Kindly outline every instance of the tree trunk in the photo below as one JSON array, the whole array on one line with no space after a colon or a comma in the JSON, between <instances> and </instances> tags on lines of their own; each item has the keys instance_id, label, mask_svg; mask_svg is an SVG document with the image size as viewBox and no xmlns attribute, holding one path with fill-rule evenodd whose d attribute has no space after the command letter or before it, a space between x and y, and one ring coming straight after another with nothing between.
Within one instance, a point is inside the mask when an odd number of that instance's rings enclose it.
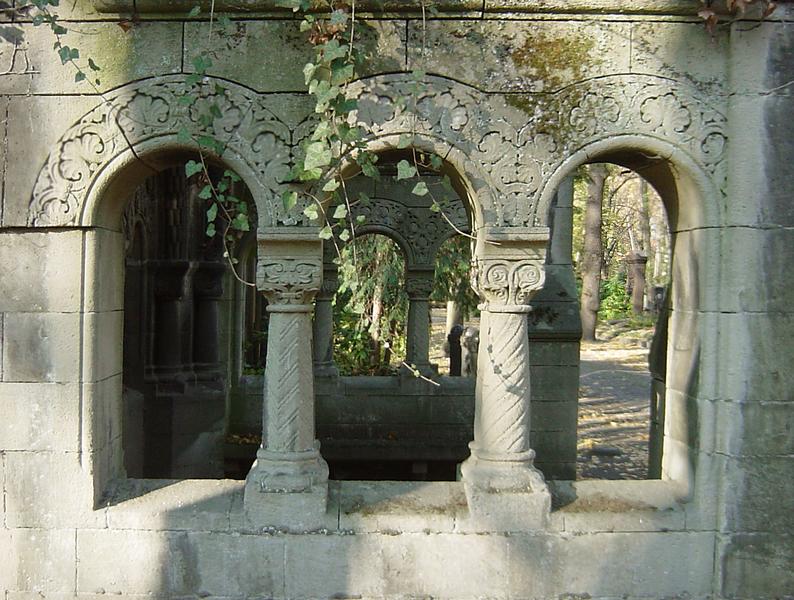
<instances>
[{"instance_id":1,"label":"tree trunk","mask_svg":"<svg viewBox=\"0 0 794 600\"><path fill-rule=\"evenodd\" d=\"M580 306L580 313L582 325L582 339L586 341L594 341L598 310L600 305L600 285L603 256L603 250L601 233L602 217L602 204L605 180L607 176L607 171L605 165L597 164L588 167L589 180L583 227L584 231L584 240L581 265L582 287Z\"/></svg>"},{"instance_id":2,"label":"tree trunk","mask_svg":"<svg viewBox=\"0 0 794 600\"><path fill-rule=\"evenodd\" d=\"M651 253L651 237L650 216L648 192L648 183L642 178L640 178L640 207L639 222L641 241L641 254L646 258L646 262L642 268L642 282L635 282L636 285L642 284L642 288L645 296L645 301L638 309L635 305L634 310L636 314L643 311L650 302L653 297L653 287L647 276L647 260Z\"/></svg>"}]
</instances>

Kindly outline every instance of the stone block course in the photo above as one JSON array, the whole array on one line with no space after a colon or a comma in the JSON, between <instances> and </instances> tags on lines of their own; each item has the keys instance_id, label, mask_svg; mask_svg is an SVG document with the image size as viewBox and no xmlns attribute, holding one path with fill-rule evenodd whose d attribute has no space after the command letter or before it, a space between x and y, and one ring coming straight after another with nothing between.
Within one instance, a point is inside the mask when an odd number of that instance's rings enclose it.
<instances>
[{"instance_id":1,"label":"stone block course","mask_svg":"<svg viewBox=\"0 0 794 600\"><path fill-rule=\"evenodd\" d=\"M718 574L725 598L732 600L746 599L763 600L786 599L794 588L794 571L790 568L794 561L794 536L790 532L764 533L739 533L720 537L718 544L719 557Z\"/></svg>"},{"instance_id":2,"label":"stone block course","mask_svg":"<svg viewBox=\"0 0 794 600\"><path fill-rule=\"evenodd\" d=\"M629 49L630 31L628 25L617 23L483 20L430 21L409 21L408 54L408 69L422 68L428 72L444 73L448 76L485 91L496 92L553 92L582 79L614 72L629 72Z\"/></svg>"},{"instance_id":3,"label":"stone block course","mask_svg":"<svg viewBox=\"0 0 794 600\"><path fill-rule=\"evenodd\" d=\"M75 399L78 395L77 384L64 384L52 383L40 384L18 383L0 383L0 413L3 417L0 421L0 448L6 451L35 451L39 450L52 451L75 452L79 449L79 415Z\"/></svg>"},{"instance_id":4,"label":"stone block course","mask_svg":"<svg viewBox=\"0 0 794 600\"><path fill-rule=\"evenodd\" d=\"M4 560L5 566L12 574L7 587L2 589L35 592L47 598L51 592L68 592L74 590L75 558L75 546L76 532L72 529L13 529L9 531L10 545L13 550L12 561Z\"/></svg>"},{"instance_id":5,"label":"stone block course","mask_svg":"<svg viewBox=\"0 0 794 600\"><path fill-rule=\"evenodd\" d=\"M4 288L0 300L0 312L79 312L81 299L82 231L56 231L45 233L41 232L9 233L0 234L0 258L4 271Z\"/></svg>"},{"instance_id":6,"label":"stone block course","mask_svg":"<svg viewBox=\"0 0 794 600\"><path fill-rule=\"evenodd\" d=\"M39 382L74 382L79 380L80 364L80 315L76 313L5 313L3 321L3 331L5 339L3 350L3 379L7 382L34 383Z\"/></svg>"}]
</instances>

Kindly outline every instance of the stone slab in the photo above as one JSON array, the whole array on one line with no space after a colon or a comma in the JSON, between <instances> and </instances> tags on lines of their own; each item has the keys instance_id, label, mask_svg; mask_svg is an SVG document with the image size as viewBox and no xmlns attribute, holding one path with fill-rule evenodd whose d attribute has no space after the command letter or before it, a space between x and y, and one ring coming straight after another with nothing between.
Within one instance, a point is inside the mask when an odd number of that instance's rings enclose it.
<instances>
[{"instance_id":1,"label":"stone slab","mask_svg":"<svg viewBox=\"0 0 794 600\"><path fill-rule=\"evenodd\" d=\"M77 453L33 452L5 452L6 485L6 523L8 527L41 527L45 528L84 527L105 527L105 512L93 510L93 486L90 472L84 471Z\"/></svg>"},{"instance_id":2,"label":"stone slab","mask_svg":"<svg viewBox=\"0 0 794 600\"><path fill-rule=\"evenodd\" d=\"M3 589L35 592L42 596L48 596L52 592L70 592L74 587L76 531L72 529L11 529L10 534L10 546L5 547L12 550L10 560L2 561L10 563L10 570L16 574L10 579L8 587Z\"/></svg>"},{"instance_id":3,"label":"stone slab","mask_svg":"<svg viewBox=\"0 0 794 600\"><path fill-rule=\"evenodd\" d=\"M123 311L112 311L108 312L85 313L83 317L83 338L85 342L85 353L82 366L82 377L84 382L100 382L117 375L121 374L123 366Z\"/></svg>"},{"instance_id":4,"label":"stone slab","mask_svg":"<svg viewBox=\"0 0 794 600\"><path fill-rule=\"evenodd\" d=\"M302 70L303 65L316 60L313 48L307 41L307 33L299 31L299 20L279 20L275 21L233 21L228 35L209 37L208 23L186 23L185 31L184 66L189 73L194 70L192 60L202 51L209 51L213 57L213 65L207 72L211 75L219 75L233 80L260 92L280 92L303 91L306 87ZM405 25L402 21L381 21L359 21L357 35L365 60L364 66L358 76L366 76L381 72L403 71L405 64ZM240 57L251 57L247 61Z\"/></svg>"},{"instance_id":5,"label":"stone slab","mask_svg":"<svg viewBox=\"0 0 794 600\"><path fill-rule=\"evenodd\" d=\"M114 440L120 439L122 432L123 409L122 400L122 375L118 374L97 382L82 384L82 448L90 452L96 452L109 448Z\"/></svg>"},{"instance_id":6,"label":"stone slab","mask_svg":"<svg viewBox=\"0 0 794 600\"><path fill-rule=\"evenodd\" d=\"M76 452L79 448L79 414L77 408L79 401L78 384L56 384L0 383L0 413L3 417L0 421L0 448L6 451L20 451L51 450L69 452Z\"/></svg>"},{"instance_id":7,"label":"stone slab","mask_svg":"<svg viewBox=\"0 0 794 600\"><path fill-rule=\"evenodd\" d=\"M85 274L85 310L91 312L113 311L124 310L124 251L125 239L122 233L99 228L86 231L85 236L86 249Z\"/></svg>"},{"instance_id":8,"label":"stone slab","mask_svg":"<svg viewBox=\"0 0 794 600\"><path fill-rule=\"evenodd\" d=\"M49 154L55 146L57 141L66 130L84 114L101 102L98 98L90 96L80 96L70 97L68 103L58 96L34 96L30 97L13 97L9 99L7 156L6 157L6 181L4 193L3 222L4 227L27 225L29 206L36 179Z\"/></svg>"},{"instance_id":9,"label":"stone slab","mask_svg":"<svg viewBox=\"0 0 794 600\"><path fill-rule=\"evenodd\" d=\"M729 34L726 29L717 29L713 35L704 32L702 23L634 23L631 27L631 73L649 74L671 79L691 85L703 93L713 96L726 93L727 86Z\"/></svg>"},{"instance_id":10,"label":"stone slab","mask_svg":"<svg viewBox=\"0 0 794 600\"><path fill-rule=\"evenodd\" d=\"M579 81L612 73L626 73L629 69L630 28L625 24L598 22L525 21L492 20L480 21L458 20L454 21L432 20L426 22L410 21L408 39L408 68L443 74L451 78L486 91L501 92L553 92Z\"/></svg>"},{"instance_id":11,"label":"stone slab","mask_svg":"<svg viewBox=\"0 0 794 600\"><path fill-rule=\"evenodd\" d=\"M0 296L0 312L76 312L80 309L82 256L82 231L52 231L48 232L7 232L0 235L0 264L4 265L3 292Z\"/></svg>"},{"instance_id":12,"label":"stone slab","mask_svg":"<svg viewBox=\"0 0 794 600\"><path fill-rule=\"evenodd\" d=\"M80 353L80 316L76 313L49 313L5 313L3 329L5 338L3 357L3 379L9 382L73 382L79 380Z\"/></svg>"},{"instance_id":13,"label":"stone slab","mask_svg":"<svg viewBox=\"0 0 794 600\"><path fill-rule=\"evenodd\" d=\"M128 82L155 76L179 73L181 69L182 26L178 23L152 22L139 22L126 29L113 22L95 23L82 22L77 26L71 25L63 43L79 50L80 56L75 62L64 65L53 47L54 37L47 27L36 27L30 24L18 25L33 75L8 75L0 81L0 94L94 94L108 91ZM78 83L74 80L79 67L88 78ZM94 72L88 66L88 58L92 59L101 70ZM25 61L17 56L15 70L21 70L18 64ZM0 61L7 57L0 54Z\"/></svg>"},{"instance_id":14,"label":"stone slab","mask_svg":"<svg viewBox=\"0 0 794 600\"><path fill-rule=\"evenodd\" d=\"M720 539L719 546L719 571L721 588L720 593L727 598L751 598L761 600L770 600L776 598L787 600L794 589L794 570L790 569L794 561L794 536L789 532L759 534L739 533Z\"/></svg>"}]
</instances>

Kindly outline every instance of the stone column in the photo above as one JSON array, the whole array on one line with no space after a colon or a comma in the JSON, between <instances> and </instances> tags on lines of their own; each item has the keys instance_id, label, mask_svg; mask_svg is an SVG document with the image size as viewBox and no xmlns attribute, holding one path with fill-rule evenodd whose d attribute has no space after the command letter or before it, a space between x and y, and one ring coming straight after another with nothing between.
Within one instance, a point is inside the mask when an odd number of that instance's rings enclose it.
<instances>
[{"instance_id":1,"label":"stone column","mask_svg":"<svg viewBox=\"0 0 794 600\"><path fill-rule=\"evenodd\" d=\"M318 527L323 523L327 493L328 466L319 453L319 444L315 436L313 371L312 360L312 300L320 289L322 278L322 261L319 249L307 240L287 240L260 240L257 285L268 299L269 325L263 413L263 440L245 485L245 506L250 519L256 524L287 525L306 528Z\"/></svg>"},{"instance_id":2,"label":"stone column","mask_svg":"<svg viewBox=\"0 0 794 600\"><path fill-rule=\"evenodd\" d=\"M432 292L434 277L434 271L423 271L407 270L406 275L406 289L409 299L406 352L406 363L414 366L424 375L434 375L438 372L430 362L429 357L430 331L430 303L429 298Z\"/></svg>"},{"instance_id":3,"label":"stone column","mask_svg":"<svg viewBox=\"0 0 794 600\"><path fill-rule=\"evenodd\" d=\"M332 303L338 289L338 273L335 267L330 268L326 265L323 272L323 279L320 291L317 296L315 307L313 327L314 357L314 375L320 377L338 377L338 370L335 365L333 357L333 308Z\"/></svg>"},{"instance_id":4,"label":"stone column","mask_svg":"<svg viewBox=\"0 0 794 600\"><path fill-rule=\"evenodd\" d=\"M527 315L530 311L529 300L543 285L545 275L542 261L526 260L478 259L474 268L473 284L481 298L481 339L475 393L474 441L470 443L471 456L462 464L461 471L472 513L492 517L506 526L516 522L530 527L542 524L549 509L550 498L542 474L533 466L534 452L530 445L530 372L527 327Z\"/></svg>"}]
</instances>

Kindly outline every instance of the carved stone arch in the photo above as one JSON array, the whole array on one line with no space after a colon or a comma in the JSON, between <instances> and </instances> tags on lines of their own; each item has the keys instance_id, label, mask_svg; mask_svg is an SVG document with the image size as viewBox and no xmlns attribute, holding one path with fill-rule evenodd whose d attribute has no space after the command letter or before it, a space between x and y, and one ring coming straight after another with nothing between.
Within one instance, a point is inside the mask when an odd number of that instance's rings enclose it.
<instances>
[{"instance_id":1,"label":"carved stone arch","mask_svg":"<svg viewBox=\"0 0 794 600\"><path fill-rule=\"evenodd\" d=\"M541 168L542 184L530 202L531 207L526 216L535 225L547 225L549 203L562 173L570 171L573 156L581 163L592 161L594 154L641 153L670 160L692 175L693 179L701 181L703 189L724 190L726 183L726 172L723 161L727 139L725 115L691 87L668 79L642 75L618 75L575 84L549 97L533 97L529 100L533 114L542 116L527 123L525 137L531 140L525 151L536 156ZM704 197L715 197L711 190Z\"/></svg>"},{"instance_id":2,"label":"carved stone arch","mask_svg":"<svg viewBox=\"0 0 794 600\"><path fill-rule=\"evenodd\" d=\"M501 224L505 219L503 214L511 193L527 194L527 190L539 182L532 170L508 161L499 162L505 155L518 156L518 132L526 120L519 111L504 111L504 101L497 95L489 95L469 86L439 76L427 76L416 93L417 84L409 74L392 74L363 79L351 86L350 94L358 100L357 119L365 130L369 150L380 152L399 148L401 139L408 136L413 147L438 155L453 168L459 178L472 218L474 230ZM493 146L497 136L502 143L497 153ZM410 102L403 102L403 98L413 98Z\"/></svg>"},{"instance_id":3,"label":"carved stone arch","mask_svg":"<svg viewBox=\"0 0 794 600\"><path fill-rule=\"evenodd\" d=\"M380 223L366 223L356 229L356 237L360 238L366 235L382 235L388 238L397 245L405 260L406 266L412 264L415 260L412 247L409 240L405 239L400 231Z\"/></svg>"},{"instance_id":4,"label":"carved stone arch","mask_svg":"<svg viewBox=\"0 0 794 600\"><path fill-rule=\"evenodd\" d=\"M87 113L61 136L38 175L29 205L28 224L34 226L92 225L96 216L97 210L87 210L91 199L97 203L103 189L127 166L138 161L145 169L149 155L190 150L183 141L185 132L193 136L210 135L226 143L225 151L217 159L236 168L255 197L261 227L276 224L281 213L279 182L289 169L291 136L289 128L269 105L269 100L237 84L208 78L197 91L181 75L134 82L106 96L107 100ZM223 116L215 122L211 131L200 123L200 116L214 102L219 105ZM188 106L180 100L190 94L198 94L198 99Z\"/></svg>"}]
</instances>

